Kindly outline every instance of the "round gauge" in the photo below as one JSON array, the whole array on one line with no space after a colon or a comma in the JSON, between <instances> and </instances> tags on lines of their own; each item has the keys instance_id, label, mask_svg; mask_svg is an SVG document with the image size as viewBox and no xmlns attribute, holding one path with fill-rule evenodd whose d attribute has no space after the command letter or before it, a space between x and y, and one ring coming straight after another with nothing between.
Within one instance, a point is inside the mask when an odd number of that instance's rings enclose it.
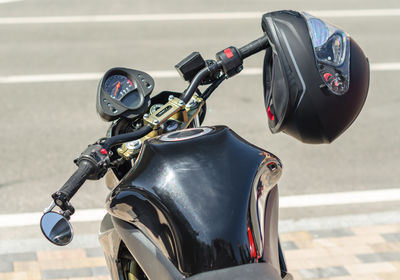
<instances>
[{"instance_id":1,"label":"round gauge","mask_svg":"<svg viewBox=\"0 0 400 280\"><path fill-rule=\"evenodd\" d=\"M132 119L146 111L150 104L150 95L154 87L154 81L149 75L144 72L132 69L117 67L107 71L101 80L98 89L97 100L96 105L97 111L104 120L111 121L123 116L123 117Z\"/></svg>"},{"instance_id":2,"label":"round gauge","mask_svg":"<svg viewBox=\"0 0 400 280\"><path fill-rule=\"evenodd\" d=\"M119 101L129 93L131 92L137 88L136 84L126 77L126 76L118 74L114 74L116 75L112 75L107 78L104 84L104 88L107 93L110 97Z\"/></svg>"}]
</instances>

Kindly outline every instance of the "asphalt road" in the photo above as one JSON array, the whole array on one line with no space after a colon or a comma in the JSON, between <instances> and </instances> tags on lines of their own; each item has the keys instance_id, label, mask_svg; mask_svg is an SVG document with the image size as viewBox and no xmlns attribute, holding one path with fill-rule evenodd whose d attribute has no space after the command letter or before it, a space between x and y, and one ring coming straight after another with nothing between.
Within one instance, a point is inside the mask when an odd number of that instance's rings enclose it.
<instances>
[{"instance_id":1,"label":"asphalt road","mask_svg":"<svg viewBox=\"0 0 400 280\"><path fill-rule=\"evenodd\" d=\"M394 188L399 186L400 163L399 88L399 70L389 71L372 71L369 95L363 111L350 129L331 145L305 145L284 134L273 135L269 132L263 100L261 75L240 75L224 83L209 101L206 125L225 124L251 142L279 156L284 164L284 174L279 185L283 195ZM104 72L111 67L122 66L148 71L173 70L173 66L192 51L200 51L205 58L213 58L216 52L230 45L241 46L262 35L260 19L249 19L72 23L0 24L0 76ZM50 194L60 187L74 170L73 158L81 152L87 144L104 135L108 124L100 120L95 111L95 99L98 80L0 84L0 141L2 148L0 159L0 214L39 211L50 203ZM376 1L335 1L335 7L327 6L325 1L154 1L126 1L26 0L0 4L0 19L12 17L20 18L54 16L149 14L231 12L264 12L281 9L317 10L378 9L384 8ZM329 21L343 28L358 42L370 59L371 64L400 62L400 16L355 16L351 17L326 17ZM317 207L282 211L282 217L301 217L331 215L338 213L372 212L398 209L400 202L374 203L363 205ZM107 191L102 182L88 182L73 200L77 209L102 207ZM178 78L161 78L156 80L156 92L164 90L183 90L187 84ZM262 67L263 54L258 54L245 62L245 67ZM400 8L400 2L385 1L385 9Z\"/></svg>"}]
</instances>

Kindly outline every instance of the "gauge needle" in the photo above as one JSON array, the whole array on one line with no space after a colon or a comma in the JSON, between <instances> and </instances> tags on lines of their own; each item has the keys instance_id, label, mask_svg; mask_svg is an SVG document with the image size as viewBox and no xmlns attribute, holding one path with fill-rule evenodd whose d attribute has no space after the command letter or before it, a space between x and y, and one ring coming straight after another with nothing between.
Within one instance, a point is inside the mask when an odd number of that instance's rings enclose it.
<instances>
[{"instance_id":1,"label":"gauge needle","mask_svg":"<svg viewBox=\"0 0 400 280\"><path fill-rule=\"evenodd\" d=\"M115 97L117 94L118 90L120 87L120 82L118 82L117 86L116 84L116 89L114 95Z\"/></svg>"}]
</instances>

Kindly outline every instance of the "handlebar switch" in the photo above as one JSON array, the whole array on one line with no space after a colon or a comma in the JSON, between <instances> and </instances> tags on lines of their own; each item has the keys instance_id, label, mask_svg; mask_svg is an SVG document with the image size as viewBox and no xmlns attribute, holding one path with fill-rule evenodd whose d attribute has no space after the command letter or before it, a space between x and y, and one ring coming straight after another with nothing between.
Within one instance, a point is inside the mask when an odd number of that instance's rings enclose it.
<instances>
[{"instance_id":1,"label":"handlebar switch","mask_svg":"<svg viewBox=\"0 0 400 280\"><path fill-rule=\"evenodd\" d=\"M224 72L228 77L231 77L239 73L240 73L243 68L243 60L240 55L240 53L237 48L231 46L217 53L216 56L217 61L221 64Z\"/></svg>"},{"instance_id":2,"label":"handlebar switch","mask_svg":"<svg viewBox=\"0 0 400 280\"><path fill-rule=\"evenodd\" d=\"M81 154L78 158L74 160L74 163L79 166L81 162L85 160L90 162L93 165L94 169L88 177L88 179L93 180L97 180L103 177L107 171L110 164L109 152L105 149L99 144L93 144L88 146L88 148L83 152Z\"/></svg>"}]
</instances>

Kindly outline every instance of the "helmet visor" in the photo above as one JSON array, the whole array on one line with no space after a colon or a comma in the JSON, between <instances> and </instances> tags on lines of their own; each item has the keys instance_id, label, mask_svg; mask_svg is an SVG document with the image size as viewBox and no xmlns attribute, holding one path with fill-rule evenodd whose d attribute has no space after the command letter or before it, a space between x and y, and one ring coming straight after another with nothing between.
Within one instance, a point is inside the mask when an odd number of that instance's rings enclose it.
<instances>
[{"instance_id":1,"label":"helmet visor","mask_svg":"<svg viewBox=\"0 0 400 280\"><path fill-rule=\"evenodd\" d=\"M310 36L312 41L316 64L324 84L336 95L343 95L349 89L350 75L350 54L349 37L345 32L338 28L308 14L303 11L303 15L306 20Z\"/></svg>"}]
</instances>

